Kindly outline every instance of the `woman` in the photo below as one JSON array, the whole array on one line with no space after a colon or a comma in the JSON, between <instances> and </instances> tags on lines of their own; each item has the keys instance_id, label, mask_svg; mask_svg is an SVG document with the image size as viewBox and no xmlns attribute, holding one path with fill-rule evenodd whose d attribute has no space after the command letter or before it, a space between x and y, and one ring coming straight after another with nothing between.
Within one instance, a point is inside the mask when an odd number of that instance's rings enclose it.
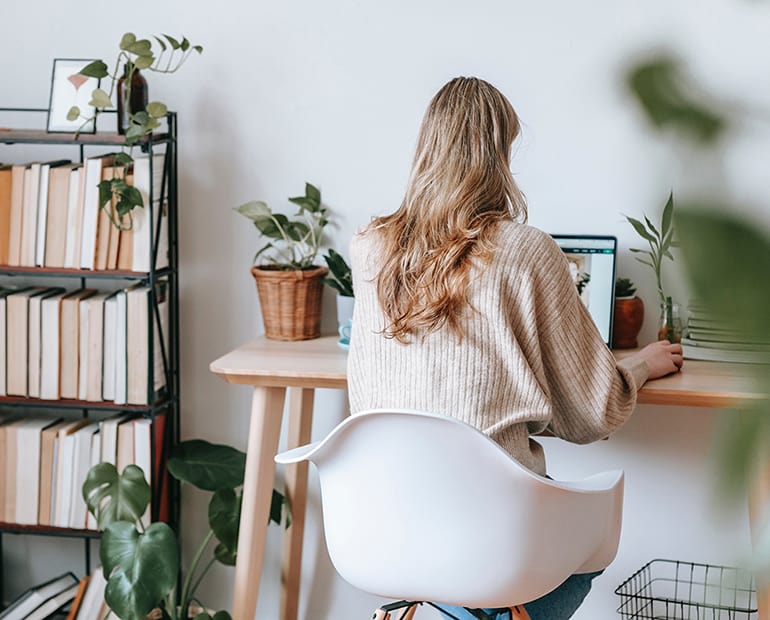
<instances>
[{"instance_id":1,"label":"woman","mask_svg":"<svg viewBox=\"0 0 770 620\"><path fill-rule=\"evenodd\" d=\"M526 203L510 172L510 149L520 130L519 119L507 99L491 85L477 78L455 78L434 96L423 119L406 195L396 213L377 218L351 242L351 256L356 302L348 365L350 406L353 413L372 408L409 408L447 414L479 428L525 466L542 475L547 474L542 447L529 437L546 430L568 441L585 444L608 436L626 421L634 409L637 389L647 380L677 371L682 365L681 346L659 341L618 363L604 343L578 295L563 253L548 234L526 225ZM569 618L588 592L593 575L572 577L556 591L526 606L532 620ZM451 608L456 617L465 612Z\"/></svg>"}]
</instances>

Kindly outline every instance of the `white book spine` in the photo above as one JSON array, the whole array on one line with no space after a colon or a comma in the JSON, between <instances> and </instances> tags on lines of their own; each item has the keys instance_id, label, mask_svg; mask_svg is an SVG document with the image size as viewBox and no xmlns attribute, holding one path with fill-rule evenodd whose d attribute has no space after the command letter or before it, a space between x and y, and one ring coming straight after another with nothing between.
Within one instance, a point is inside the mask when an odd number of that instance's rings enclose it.
<instances>
[{"instance_id":1,"label":"white book spine","mask_svg":"<svg viewBox=\"0 0 770 620\"><path fill-rule=\"evenodd\" d=\"M40 469L40 425L34 422L27 425L23 425L18 428L16 438L17 442L16 463L16 489L15 522L24 525L36 525L38 516L38 504Z\"/></svg>"},{"instance_id":2,"label":"white book spine","mask_svg":"<svg viewBox=\"0 0 770 620\"><path fill-rule=\"evenodd\" d=\"M45 251L48 211L49 181L50 166L47 163L40 166L39 181L39 185L37 209L37 225L35 249L35 266L43 266L45 263Z\"/></svg>"},{"instance_id":3,"label":"white book spine","mask_svg":"<svg viewBox=\"0 0 770 620\"><path fill-rule=\"evenodd\" d=\"M65 245L65 253L64 268L80 268L81 237L83 194L82 196L83 184L83 168L74 168L71 172L68 200L67 215L67 231Z\"/></svg>"},{"instance_id":4,"label":"white book spine","mask_svg":"<svg viewBox=\"0 0 770 620\"><path fill-rule=\"evenodd\" d=\"M83 192L83 210L80 261L80 267L84 269L94 269L96 247L98 217L99 211L99 193L98 186L101 180L102 166L102 159L97 157L87 159L85 165L85 184Z\"/></svg>"},{"instance_id":5,"label":"white book spine","mask_svg":"<svg viewBox=\"0 0 770 620\"><path fill-rule=\"evenodd\" d=\"M40 398L41 351L41 306L42 300L40 296L30 296L28 310L28 396L32 398Z\"/></svg>"},{"instance_id":6,"label":"white book spine","mask_svg":"<svg viewBox=\"0 0 770 620\"><path fill-rule=\"evenodd\" d=\"M39 177L41 164L37 163L33 163L25 170L24 177L22 228L22 239L20 259L20 266L35 266L35 243L37 231L37 200L39 189Z\"/></svg>"},{"instance_id":7,"label":"white book spine","mask_svg":"<svg viewBox=\"0 0 770 620\"><path fill-rule=\"evenodd\" d=\"M89 351L88 342L88 338L89 304L87 299L82 299L79 304L79 357L78 398L85 401L87 392L88 366Z\"/></svg>"},{"instance_id":8,"label":"white book spine","mask_svg":"<svg viewBox=\"0 0 770 620\"><path fill-rule=\"evenodd\" d=\"M60 440L59 447L60 457L58 462L57 481L57 498L55 516L55 525L58 527L69 527L69 518L73 480L73 472L75 444L73 435L60 435Z\"/></svg>"},{"instance_id":9,"label":"white book spine","mask_svg":"<svg viewBox=\"0 0 770 620\"><path fill-rule=\"evenodd\" d=\"M117 404L127 404L127 296L125 291L119 291L116 297L117 303L116 324L115 381L115 393L114 402Z\"/></svg>"},{"instance_id":10,"label":"white book spine","mask_svg":"<svg viewBox=\"0 0 770 620\"><path fill-rule=\"evenodd\" d=\"M106 299L104 307L103 345L103 371L102 398L106 401L115 401L116 367L116 347L117 325L117 296Z\"/></svg>"},{"instance_id":11,"label":"white book spine","mask_svg":"<svg viewBox=\"0 0 770 620\"><path fill-rule=\"evenodd\" d=\"M101 462L101 450L102 440L101 433L97 431L91 437L90 468ZM96 517L86 508L86 528L90 530L97 530L97 522Z\"/></svg>"},{"instance_id":12,"label":"white book spine","mask_svg":"<svg viewBox=\"0 0 770 620\"><path fill-rule=\"evenodd\" d=\"M41 361L40 398L50 400L59 399L60 395L59 379L60 375L60 319L61 295L57 296L42 301L41 328Z\"/></svg>"}]
</instances>

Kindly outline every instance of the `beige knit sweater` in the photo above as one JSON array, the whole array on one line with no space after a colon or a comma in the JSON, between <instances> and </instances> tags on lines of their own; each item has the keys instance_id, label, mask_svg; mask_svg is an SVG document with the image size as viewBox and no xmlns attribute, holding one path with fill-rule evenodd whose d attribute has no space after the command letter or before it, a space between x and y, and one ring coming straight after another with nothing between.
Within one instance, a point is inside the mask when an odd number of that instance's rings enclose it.
<instances>
[{"instance_id":1,"label":"beige knit sweater","mask_svg":"<svg viewBox=\"0 0 770 620\"><path fill-rule=\"evenodd\" d=\"M585 443L606 437L626 421L634 409L637 390L649 376L646 363L632 357L618 364L597 331L574 286L565 257L550 236L530 226L504 221L496 229L498 248L490 264L478 267L471 279L470 300L477 312L468 311L462 320L465 336L461 341L445 328L405 345L381 335L385 322L376 295L375 277L381 261L374 232L354 236L350 253L356 299L348 364L349 395L352 414L371 408L410 408L453 416L483 431L525 466L542 475L546 470L542 447L529 437L546 429L570 442Z\"/></svg>"}]
</instances>

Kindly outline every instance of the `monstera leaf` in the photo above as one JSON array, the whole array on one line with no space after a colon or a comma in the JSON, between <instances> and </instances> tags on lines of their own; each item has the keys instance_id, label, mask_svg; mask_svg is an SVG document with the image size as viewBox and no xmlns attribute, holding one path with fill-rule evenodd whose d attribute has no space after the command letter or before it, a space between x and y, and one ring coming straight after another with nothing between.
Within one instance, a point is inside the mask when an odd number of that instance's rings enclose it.
<instances>
[{"instance_id":1,"label":"monstera leaf","mask_svg":"<svg viewBox=\"0 0 770 620\"><path fill-rule=\"evenodd\" d=\"M234 565L236 557L241 506L241 495L236 493L233 489L223 489L214 493L210 502L208 512L209 524L219 543L215 549L215 558L225 565Z\"/></svg>"},{"instance_id":2,"label":"monstera leaf","mask_svg":"<svg viewBox=\"0 0 770 620\"><path fill-rule=\"evenodd\" d=\"M203 440L190 440L181 443L174 449L168 463L168 470L178 480L189 483L200 489L208 491L216 491L222 489L232 489L243 484L246 454L229 446L213 444Z\"/></svg>"},{"instance_id":3,"label":"monstera leaf","mask_svg":"<svg viewBox=\"0 0 770 620\"><path fill-rule=\"evenodd\" d=\"M90 469L82 488L82 494L90 512L96 516L98 528L103 530L112 523L118 521L126 521L132 524L139 520L146 510L150 501L151 493L150 488L144 476L143 470L135 465L127 465L122 474L118 474L116 467L109 463L100 463Z\"/></svg>"},{"instance_id":4,"label":"monstera leaf","mask_svg":"<svg viewBox=\"0 0 770 620\"><path fill-rule=\"evenodd\" d=\"M103 535L100 547L100 556L106 580L105 600L116 615L122 620L142 620L176 586L179 569L179 550L175 536L170 527L164 523L153 523L141 535L131 523L117 521L108 526Z\"/></svg>"}]
</instances>

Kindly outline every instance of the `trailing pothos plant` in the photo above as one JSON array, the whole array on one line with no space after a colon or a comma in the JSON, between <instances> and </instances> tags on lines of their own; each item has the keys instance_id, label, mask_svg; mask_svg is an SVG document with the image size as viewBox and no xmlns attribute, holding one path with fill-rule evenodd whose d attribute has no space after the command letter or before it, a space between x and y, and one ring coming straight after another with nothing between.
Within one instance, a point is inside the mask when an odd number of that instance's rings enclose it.
<instances>
[{"instance_id":1,"label":"trailing pothos plant","mask_svg":"<svg viewBox=\"0 0 770 620\"><path fill-rule=\"evenodd\" d=\"M128 32L121 37L118 54L112 69L102 60L95 60L79 70L81 75L107 81L109 86L94 88L89 105L95 109L94 116L84 116L78 106L71 107L66 118L72 121L82 117L84 126L103 110L114 108L113 99L120 76L121 67L128 66L125 84L124 98L126 102L131 101L132 76L136 70L145 70L160 74L174 73L180 69L193 52L202 53L203 49L201 45L192 45L186 37L179 39L166 34L152 37L158 45L157 51L150 39L138 39L134 33ZM122 230L130 230L133 222L131 213L134 208L144 206L140 192L126 182L126 173L133 162L132 149L137 142L160 126L160 120L167 115L168 108L162 101L150 101L144 110L134 111L128 108L129 125L125 134L125 149L115 158L116 170L115 178L100 182L100 206L106 212L114 226Z\"/></svg>"},{"instance_id":2,"label":"trailing pothos plant","mask_svg":"<svg viewBox=\"0 0 770 620\"><path fill-rule=\"evenodd\" d=\"M200 440L191 440L177 444L168 461L168 471L175 479L212 493L208 508L209 530L198 547L187 570L181 572L183 578L181 591L176 591L180 576L180 548L177 535L167 523L157 522L144 526L142 520L150 501L151 491L143 472L137 465L128 465L120 474L111 463L100 463L90 469L82 490L89 511L96 517L98 529L103 531L99 551L104 576L106 580L105 601L114 614L122 620L143 620L152 610L158 610L164 620L188 619L192 603L206 609L196 595L196 591L211 567L217 562L230 566L235 565L246 455L237 449ZM269 520L280 523L284 512L287 527L290 520L283 495L274 490ZM198 620L231 620L228 611L218 611L212 616L205 610L194 617Z\"/></svg>"}]
</instances>

